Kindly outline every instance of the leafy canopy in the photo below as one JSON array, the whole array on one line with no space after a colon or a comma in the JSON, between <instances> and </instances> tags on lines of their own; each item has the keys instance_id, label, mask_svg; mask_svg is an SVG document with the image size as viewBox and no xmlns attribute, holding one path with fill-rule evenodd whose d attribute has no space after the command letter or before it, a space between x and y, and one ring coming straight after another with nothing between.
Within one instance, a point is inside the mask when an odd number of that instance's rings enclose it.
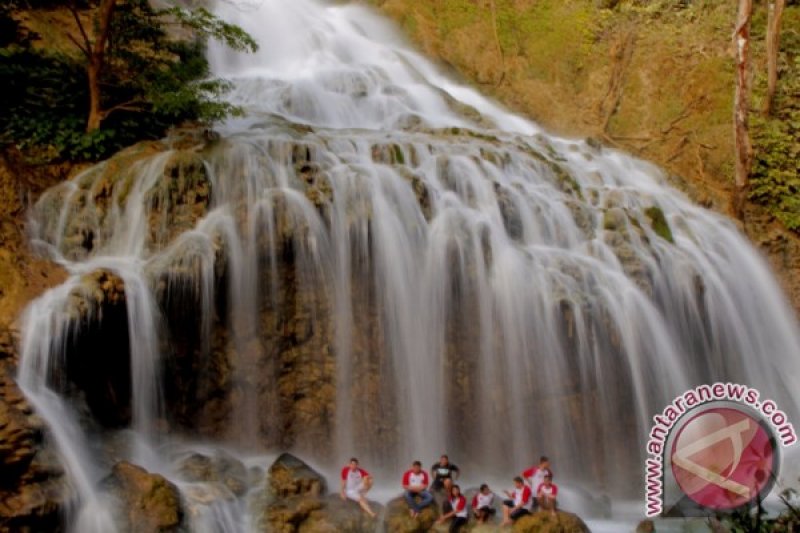
<instances>
[{"instance_id":1,"label":"leafy canopy","mask_svg":"<svg viewBox=\"0 0 800 533\"><path fill-rule=\"evenodd\" d=\"M218 18L204 8L190 9L179 7L155 10L147 0L116 0L100 82L103 108L108 112L100 130L85 133L89 98L85 70L87 58L83 55L59 53L46 39L23 26L17 16L22 8L35 15L38 9L63 9L63 3L44 0L15 0L0 4L0 79L5 89L0 108L0 144L15 145L32 160L49 161L61 159L96 160L139 140L161 138L168 128L186 122L207 123L240 113L240 109L221 99L231 86L229 82L211 77L205 52L208 39L217 39L236 51L257 51L257 42L243 30ZM78 5L77 13L83 20L90 21L98 4L97 0ZM74 42L80 42L80 28L76 25L53 30L65 32Z\"/></svg>"}]
</instances>

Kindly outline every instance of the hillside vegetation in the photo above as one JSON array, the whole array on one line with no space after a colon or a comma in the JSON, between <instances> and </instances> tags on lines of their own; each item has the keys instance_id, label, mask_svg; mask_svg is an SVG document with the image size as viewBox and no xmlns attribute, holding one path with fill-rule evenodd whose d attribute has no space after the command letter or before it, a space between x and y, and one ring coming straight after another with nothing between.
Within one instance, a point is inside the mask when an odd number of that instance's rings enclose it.
<instances>
[{"instance_id":1,"label":"hillside vegetation","mask_svg":"<svg viewBox=\"0 0 800 533\"><path fill-rule=\"evenodd\" d=\"M569 136L590 137L657 163L674 176L675 182L700 203L730 215L732 211L734 155L732 131L734 76L732 35L736 14L736 2L725 0L426 0L369 0L396 20L418 47L511 108L534 119L552 131ZM783 18L778 90L773 116L766 119L760 111L766 89L765 38L767 15L766 0L756 0L752 29L753 85L751 124L755 153L750 200L745 210L744 231L767 253L796 305L800 302L800 247L797 234L800 224L800 2L789 0Z\"/></svg>"}]
</instances>

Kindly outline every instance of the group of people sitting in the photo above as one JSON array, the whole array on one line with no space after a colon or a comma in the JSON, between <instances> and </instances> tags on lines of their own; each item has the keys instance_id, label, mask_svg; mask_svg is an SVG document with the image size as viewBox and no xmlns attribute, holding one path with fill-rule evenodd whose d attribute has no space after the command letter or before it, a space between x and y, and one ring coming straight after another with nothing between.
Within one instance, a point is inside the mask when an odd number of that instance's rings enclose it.
<instances>
[{"instance_id":1,"label":"group of people sitting","mask_svg":"<svg viewBox=\"0 0 800 533\"><path fill-rule=\"evenodd\" d=\"M495 495L486 483L482 484L473 498L470 506L456 481L460 474L459 468L449 461L448 455L444 455L430 468L430 475L423 469L420 461L415 461L401 479L405 497L411 517L416 518L424 508L435 503L433 492L442 493L445 497L438 523L450 522L450 532L458 532L468 522L470 507L478 523L484 523L490 520L495 513ZM505 491L507 498L502 501L503 517L502 525L510 525L520 517L530 514L537 508L555 514L557 502L558 487L552 482L553 476L548 458L542 455L538 464L527 469L514 479L514 490ZM357 502L368 515L375 516L365 496L372 486L373 480L369 473L360 467L357 458L351 458L349 465L342 468L340 495L342 499L349 499Z\"/></svg>"}]
</instances>

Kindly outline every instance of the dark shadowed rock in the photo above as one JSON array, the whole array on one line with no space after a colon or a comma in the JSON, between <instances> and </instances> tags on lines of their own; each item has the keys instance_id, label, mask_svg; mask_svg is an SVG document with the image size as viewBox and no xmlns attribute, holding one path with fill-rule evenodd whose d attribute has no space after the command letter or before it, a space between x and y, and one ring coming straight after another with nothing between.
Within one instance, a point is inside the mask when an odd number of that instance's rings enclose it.
<instances>
[{"instance_id":1,"label":"dark shadowed rock","mask_svg":"<svg viewBox=\"0 0 800 533\"><path fill-rule=\"evenodd\" d=\"M68 497L62 469L45 429L43 421L34 413L33 409L16 384L12 376L16 369L17 354L13 337L10 331L3 329L0 333L0 532L63 531L63 510Z\"/></svg>"},{"instance_id":2,"label":"dark shadowed rock","mask_svg":"<svg viewBox=\"0 0 800 533\"><path fill-rule=\"evenodd\" d=\"M120 462L114 466L110 475L103 481L103 485L107 488L116 500L118 516L117 523L121 530L131 533L161 533L186 531L183 508L177 487L162 476L151 473L136 465L126 462Z\"/></svg>"}]
</instances>

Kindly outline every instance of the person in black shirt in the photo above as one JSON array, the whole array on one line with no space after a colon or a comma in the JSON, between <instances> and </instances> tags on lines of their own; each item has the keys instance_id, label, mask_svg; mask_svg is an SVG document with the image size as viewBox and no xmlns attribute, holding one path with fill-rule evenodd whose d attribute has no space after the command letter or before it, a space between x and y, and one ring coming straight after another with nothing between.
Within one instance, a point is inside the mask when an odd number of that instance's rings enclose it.
<instances>
[{"instance_id":1,"label":"person in black shirt","mask_svg":"<svg viewBox=\"0 0 800 533\"><path fill-rule=\"evenodd\" d=\"M440 460L431 467L431 474L433 478L433 482L431 488L435 491L440 491L445 490L449 492L450 488L455 480L458 479L460 472L459 468L454 464L450 462L448 456L443 454L440 458Z\"/></svg>"}]
</instances>

